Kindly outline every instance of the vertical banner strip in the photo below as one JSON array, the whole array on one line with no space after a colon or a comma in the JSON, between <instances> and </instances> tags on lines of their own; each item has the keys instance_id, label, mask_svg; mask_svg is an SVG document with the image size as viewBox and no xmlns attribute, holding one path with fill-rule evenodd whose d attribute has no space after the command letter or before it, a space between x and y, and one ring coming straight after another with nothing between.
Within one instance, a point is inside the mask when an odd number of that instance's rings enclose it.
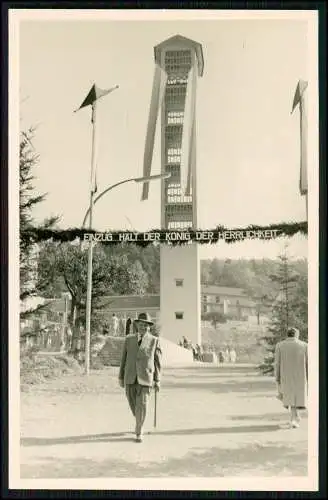
<instances>
[{"instance_id":1,"label":"vertical banner strip","mask_svg":"<svg viewBox=\"0 0 328 500\"><path fill-rule=\"evenodd\" d=\"M195 174L196 174L195 170L196 166L196 127L195 114L194 116L194 120L193 120L191 140L190 149L189 166L188 171L186 191L186 195L189 196L193 193L193 197L197 194L192 189L192 186L195 186L195 183L193 182Z\"/></svg>"},{"instance_id":2,"label":"vertical banner strip","mask_svg":"<svg viewBox=\"0 0 328 500\"><path fill-rule=\"evenodd\" d=\"M160 106L164 93L166 82L166 75L162 69L156 63L154 74L153 85L149 113L148 122L145 145L143 165L143 176L146 177L150 176L154 145L156 126ZM142 201L148 199L149 189L149 182L145 182L143 185L142 197Z\"/></svg>"},{"instance_id":3,"label":"vertical banner strip","mask_svg":"<svg viewBox=\"0 0 328 500\"><path fill-rule=\"evenodd\" d=\"M181 152L180 175L181 193L183 196L186 192L188 174L190 159L190 148L192 137L193 116L194 110L193 104L195 99L194 100L195 86L195 78L196 74L195 67L195 58L193 58L193 62L188 77L185 104L184 118L182 136Z\"/></svg>"},{"instance_id":4,"label":"vertical banner strip","mask_svg":"<svg viewBox=\"0 0 328 500\"><path fill-rule=\"evenodd\" d=\"M301 151L300 156L300 187L299 185L301 195L307 194L308 190L308 179L307 173L308 169L307 146L308 122L307 117L307 113L306 90L302 95L300 99L300 147Z\"/></svg>"},{"instance_id":5,"label":"vertical banner strip","mask_svg":"<svg viewBox=\"0 0 328 500\"><path fill-rule=\"evenodd\" d=\"M196 74L196 70L194 73L194 86L192 96L192 104L191 102L192 110L191 135L189 146L188 170L187 174L186 195L189 196L191 195L192 187L192 178L195 173L194 169L196 160L196 87L197 83Z\"/></svg>"}]
</instances>

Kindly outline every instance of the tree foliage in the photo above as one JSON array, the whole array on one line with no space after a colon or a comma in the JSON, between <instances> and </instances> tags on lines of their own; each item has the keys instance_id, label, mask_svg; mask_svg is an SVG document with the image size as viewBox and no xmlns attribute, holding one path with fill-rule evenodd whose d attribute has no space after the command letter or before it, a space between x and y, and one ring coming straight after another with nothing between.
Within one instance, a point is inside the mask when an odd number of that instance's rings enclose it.
<instances>
[{"instance_id":1,"label":"tree foliage","mask_svg":"<svg viewBox=\"0 0 328 500\"><path fill-rule=\"evenodd\" d=\"M61 292L68 291L71 296L71 308L69 320L72 326L77 326L77 323L85 323L87 285L88 249L81 245L73 245L69 243L60 243L46 242L40 251L38 269L38 288L44 291L45 296L50 297L61 288ZM125 254L107 253L101 244L96 244L93 251L92 288L92 302L93 322L97 316L96 311L107 306L102 299L106 296L134 294L141 295L146 292L148 284L147 275L139 261L135 261L131 266Z\"/></svg>"},{"instance_id":2,"label":"tree foliage","mask_svg":"<svg viewBox=\"0 0 328 500\"><path fill-rule=\"evenodd\" d=\"M147 276L147 280L146 293L151 294L159 294L160 290L160 249L158 246L152 245L142 248L134 244L128 243L123 243L112 247L106 246L104 247L105 251L108 255L124 255L131 266L139 266L138 261L145 272Z\"/></svg>"},{"instance_id":3,"label":"tree foliage","mask_svg":"<svg viewBox=\"0 0 328 500\"><path fill-rule=\"evenodd\" d=\"M307 319L307 306L308 302L307 297L307 268L302 264L292 265L286 253L280 256L278 271L270 276L272 281L278 287L278 294L272 306L271 315L271 320L267 335L263 337L267 348L267 355L260 367L263 373L272 374L274 369L274 353L276 344L285 338L289 327L295 327L299 329L300 333L300 338L307 341L308 336Z\"/></svg>"},{"instance_id":4,"label":"tree foliage","mask_svg":"<svg viewBox=\"0 0 328 500\"><path fill-rule=\"evenodd\" d=\"M34 169L38 166L40 159L38 154L36 153L32 142L35 134L35 129L31 127L26 131L22 131L20 137L19 160L19 209L20 231L20 296L21 304L37 294L35 283L37 259L36 255L38 249L28 237L28 229L35 227L33 215L33 210L35 206L45 200L46 194L39 195L34 193L34 179L35 181ZM56 216L48 219L44 220L41 227L48 228L54 226L58 219ZM36 308L31 307L21 311L21 318L25 318L36 311Z\"/></svg>"}]
</instances>

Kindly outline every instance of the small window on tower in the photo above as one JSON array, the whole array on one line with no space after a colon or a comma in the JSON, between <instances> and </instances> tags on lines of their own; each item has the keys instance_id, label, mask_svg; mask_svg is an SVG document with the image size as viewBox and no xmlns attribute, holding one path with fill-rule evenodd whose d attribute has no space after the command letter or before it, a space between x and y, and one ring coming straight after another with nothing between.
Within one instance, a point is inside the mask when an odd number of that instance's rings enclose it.
<instances>
[{"instance_id":1,"label":"small window on tower","mask_svg":"<svg viewBox=\"0 0 328 500\"><path fill-rule=\"evenodd\" d=\"M183 279L176 279L175 282L176 282L176 286L178 287L182 287L183 285Z\"/></svg>"},{"instance_id":2,"label":"small window on tower","mask_svg":"<svg viewBox=\"0 0 328 500\"><path fill-rule=\"evenodd\" d=\"M176 312L175 315L176 319L181 320L183 319L183 312Z\"/></svg>"}]
</instances>

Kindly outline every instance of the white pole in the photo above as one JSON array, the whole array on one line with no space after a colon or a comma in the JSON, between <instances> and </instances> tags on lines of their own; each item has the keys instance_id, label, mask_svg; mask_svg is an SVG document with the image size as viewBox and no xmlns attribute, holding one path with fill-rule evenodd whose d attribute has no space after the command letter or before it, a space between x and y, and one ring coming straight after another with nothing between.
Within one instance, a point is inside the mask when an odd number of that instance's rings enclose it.
<instances>
[{"instance_id":1,"label":"white pole","mask_svg":"<svg viewBox=\"0 0 328 500\"><path fill-rule=\"evenodd\" d=\"M85 374L89 376L90 366L90 348L91 326L91 310L92 288L92 275L93 253L93 241L89 240L88 263L87 286L86 311L86 321L85 344ZM92 142L91 171L90 199L89 216L89 228L92 229L92 222L94 198L96 157L96 112L97 100L95 100L92 105L92 121L93 125Z\"/></svg>"},{"instance_id":2,"label":"white pole","mask_svg":"<svg viewBox=\"0 0 328 500\"><path fill-rule=\"evenodd\" d=\"M306 217L308 223L308 191L306 194Z\"/></svg>"}]
</instances>

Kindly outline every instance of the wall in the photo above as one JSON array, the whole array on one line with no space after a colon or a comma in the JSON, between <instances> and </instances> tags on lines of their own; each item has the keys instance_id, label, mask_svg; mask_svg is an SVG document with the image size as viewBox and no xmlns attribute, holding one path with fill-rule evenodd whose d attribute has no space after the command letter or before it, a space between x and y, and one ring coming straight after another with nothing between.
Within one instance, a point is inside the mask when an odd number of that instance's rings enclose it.
<instances>
[{"instance_id":1,"label":"wall","mask_svg":"<svg viewBox=\"0 0 328 500\"><path fill-rule=\"evenodd\" d=\"M172 247L163 244L160 249L160 336L177 343L184 336L194 344L201 343L200 277L200 263L197 244L190 244ZM183 287L176 286L175 279L183 279ZM176 319L175 312L183 312L183 319Z\"/></svg>"}]
</instances>

